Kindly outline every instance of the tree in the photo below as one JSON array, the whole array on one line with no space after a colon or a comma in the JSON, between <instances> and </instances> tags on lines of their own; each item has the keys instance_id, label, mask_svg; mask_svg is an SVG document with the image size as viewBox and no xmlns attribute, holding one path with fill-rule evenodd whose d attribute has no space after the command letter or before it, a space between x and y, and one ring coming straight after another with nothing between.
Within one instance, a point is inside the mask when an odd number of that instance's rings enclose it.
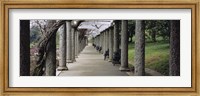
<instances>
[{"instance_id":1,"label":"tree","mask_svg":"<svg viewBox=\"0 0 200 96\"><path fill-rule=\"evenodd\" d=\"M162 36L163 40L167 40L169 37L169 31L170 33L169 26L169 21L167 20L145 20L145 33L147 34L146 36L147 38L153 40L151 41L156 42L157 40L156 38L160 36L161 38Z\"/></svg>"},{"instance_id":2,"label":"tree","mask_svg":"<svg viewBox=\"0 0 200 96\"><path fill-rule=\"evenodd\" d=\"M56 31L55 34L54 32L50 38L49 42L47 43L46 52L45 68L45 75L48 76L55 76L56 74ZM48 30L52 27L55 22L56 24L56 20L48 20L47 23L47 30ZM45 31L48 32L50 31ZM46 34L48 34L47 32Z\"/></svg>"},{"instance_id":3,"label":"tree","mask_svg":"<svg viewBox=\"0 0 200 96\"><path fill-rule=\"evenodd\" d=\"M128 23L128 30L129 36L128 36L130 40L129 42L130 42L134 41L132 39L135 33L135 20L129 20Z\"/></svg>"},{"instance_id":4,"label":"tree","mask_svg":"<svg viewBox=\"0 0 200 96\"><path fill-rule=\"evenodd\" d=\"M30 44L29 46L30 42L30 21L28 20L20 20L20 76L30 76Z\"/></svg>"},{"instance_id":5,"label":"tree","mask_svg":"<svg viewBox=\"0 0 200 96\"><path fill-rule=\"evenodd\" d=\"M156 25L157 21L155 20L145 20L145 28L146 30L144 31L148 32L148 33L149 36L146 37L150 39L154 42L156 42L156 36L157 26Z\"/></svg>"},{"instance_id":6,"label":"tree","mask_svg":"<svg viewBox=\"0 0 200 96\"><path fill-rule=\"evenodd\" d=\"M37 44L38 42L39 41L41 37L45 36L46 31L47 27L46 28L47 22L47 20L30 20L30 28L31 26L30 31L30 41L31 45L34 45L31 47L35 46L36 42Z\"/></svg>"},{"instance_id":7,"label":"tree","mask_svg":"<svg viewBox=\"0 0 200 96\"><path fill-rule=\"evenodd\" d=\"M174 20L170 21L170 30L171 28L170 35L170 50L169 65L169 75L172 76L179 76L180 74L180 20Z\"/></svg>"},{"instance_id":8,"label":"tree","mask_svg":"<svg viewBox=\"0 0 200 96\"><path fill-rule=\"evenodd\" d=\"M30 29L30 43L33 44L37 42L39 40L40 36L40 31L39 33L40 30L37 26L33 25L32 25Z\"/></svg>"},{"instance_id":9,"label":"tree","mask_svg":"<svg viewBox=\"0 0 200 96\"><path fill-rule=\"evenodd\" d=\"M35 69L34 70L33 75L36 76L42 76L44 73L45 63L50 50L49 47L52 45L48 43L51 42L52 38L54 38L55 35L59 27L63 25L66 21L67 20L60 20L58 21L53 23L52 21L50 22L49 20L49 24L47 24L48 26L44 36L41 38L37 46L38 48L37 63L37 65ZM53 72L51 73L55 75ZM50 49L53 50L53 49L54 48Z\"/></svg>"},{"instance_id":10,"label":"tree","mask_svg":"<svg viewBox=\"0 0 200 96\"><path fill-rule=\"evenodd\" d=\"M161 36L163 39L164 40L169 40L169 39L170 34L169 36L170 32L169 28L170 30L169 26L170 28L169 20L160 20L156 21L156 28L157 36Z\"/></svg>"},{"instance_id":11,"label":"tree","mask_svg":"<svg viewBox=\"0 0 200 96\"><path fill-rule=\"evenodd\" d=\"M134 60L135 68L135 73L133 73L137 76L144 76L145 74L145 60L144 62L145 58L145 31L144 33L145 28L144 21L142 20L136 20L135 40L135 56Z\"/></svg>"}]
</instances>

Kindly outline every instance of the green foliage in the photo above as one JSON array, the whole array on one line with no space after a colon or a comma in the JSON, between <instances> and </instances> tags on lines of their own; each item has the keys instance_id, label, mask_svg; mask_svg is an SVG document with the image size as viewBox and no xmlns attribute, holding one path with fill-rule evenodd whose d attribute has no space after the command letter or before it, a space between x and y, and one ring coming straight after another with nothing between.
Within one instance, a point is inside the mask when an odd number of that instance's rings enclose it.
<instances>
[{"instance_id":1,"label":"green foliage","mask_svg":"<svg viewBox=\"0 0 200 96\"><path fill-rule=\"evenodd\" d=\"M146 41L145 50L145 67L148 68L152 69L158 72L159 72L164 75L168 75L169 69L169 43L168 41L164 41L159 38L157 38L157 42ZM128 49L128 56L129 64L132 64L130 65L128 66L134 66L134 55L135 51L134 47L135 47L134 43L130 43L128 47L129 51Z\"/></svg>"},{"instance_id":2,"label":"green foliage","mask_svg":"<svg viewBox=\"0 0 200 96\"><path fill-rule=\"evenodd\" d=\"M153 35L155 34L156 37L154 38L161 37L162 37L164 41L165 40L169 40L170 29L168 28L170 28L169 21L170 20L145 20L145 33L146 39L150 39L153 40Z\"/></svg>"},{"instance_id":3,"label":"green foliage","mask_svg":"<svg viewBox=\"0 0 200 96\"><path fill-rule=\"evenodd\" d=\"M155 42L156 42L156 38L162 37L163 40L169 40L170 28L169 30L170 25L169 24L169 20L145 20L145 37L146 41L147 39L152 41ZM135 33L135 22L136 24L135 20L128 20L128 28L129 38L129 42L133 42L133 40L132 39Z\"/></svg>"},{"instance_id":4,"label":"green foliage","mask_svg":"<svg viewBox=\"0 0 200 96\"><path fill-rule=\"evenodd\" d=\"M132 39L135 33L135 20L128 20L128 28L129 38L129 42L130 42L134 41Z\"/></svg>"}]
</instances>

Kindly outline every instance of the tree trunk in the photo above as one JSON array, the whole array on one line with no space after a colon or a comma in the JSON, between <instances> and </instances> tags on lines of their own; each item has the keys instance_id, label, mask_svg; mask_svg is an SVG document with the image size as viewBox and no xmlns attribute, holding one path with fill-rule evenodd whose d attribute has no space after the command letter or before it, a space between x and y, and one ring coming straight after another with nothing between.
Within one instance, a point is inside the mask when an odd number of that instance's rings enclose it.
<instances>
[{"instance_id":1,"label":"tree trunk","mask_svg":"<svg viewBox=\"0 0 200 96\"><path fill-rule=\"evenodd\" d=\"M59 20L59 21L55 23L50 27L50 26L48 27L46 33L45 31L45 36L42 37L39 42L37 47L38 47L37 63L36 68L34 68L34 71L32 75L35 76L42 76L44 73L43 68L44 68L46 63L45 63L47 56L47 46L50 41L52 36L55 35L59 27L63 25L66 21L67 20Z\"/></svg>"},{"instance_id":2,"label":"tree trunk","mask_svg":"<svg viewBox=\"0 0 200 96\"><path fill-rule=\"evenodd\" d=\"M169 75L172 76L180 76L180 21L178 20L172 20L174 21L170 21L170 28L171 26L170 30L171 28L170 35L170 50L169 65Z\"/></svg>"},{"instance_id":3,"label":"tree trunk","mask_svg":"<svg viewBox=\"0 0 200 96\"><path fill-rule=\"evenodd\" d=\"M20 20L20 76L30 76L30 20Z\"/></svg>"},{"instance_id":4,"label":"tree trunk","mask_svg":"<svg viewBox=\"0 0 200 96\"><path fill-rule=\"evenodd\" d=\"M47 45L47 51L46 49L47 53L46 55L45 70L45 75L48 76L56 76L56 33L52 34L52 36L49 41ZM48 20L47 23L47 30L51 28L52 27L55 22L56 24L56 21L54 20Z\"/></svg>"},{"instance_id":5,"label":"tree trunk","mask_svg":"<svg viewBox=\"0 0 200 96\"><path fill-rule=\"evenodd\" d=\"M145 74L145 38L144 27L145 29L144 25L144 21L140 20L137 20L136 23L135 39L135 57L134 61L135 67L135 73L133 73L137 76L144 76Z\"/></svg>"},{"instance_id":6,"label":"tree trunk","mask_svg":"<svg viewBox=\"0 0 200 96\"><path fill-rule=\"evenodd\" d=\"M155 42L156 42L156 31L152 31L152 41Z\"/></svg>"}]
</instances>

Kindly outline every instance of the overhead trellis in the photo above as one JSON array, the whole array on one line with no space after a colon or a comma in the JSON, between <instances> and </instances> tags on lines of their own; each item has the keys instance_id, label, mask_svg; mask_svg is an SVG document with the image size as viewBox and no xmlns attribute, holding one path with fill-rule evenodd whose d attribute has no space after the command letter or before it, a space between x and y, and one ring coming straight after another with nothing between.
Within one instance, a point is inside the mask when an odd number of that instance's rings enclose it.
<instances>
[{"instance_id":1,"label":"overhead trellis","mask_svg":"<svg viewBox=\"0 0 200 96\"><path fill-rule=\"evenodd\" d=\"M83 23L82 21L78 27L78 30L85 29L86 29L86 33L88 36L95 37L101 33L103 31L108 28L112 25L113 20L84 20Z\"/></svg>"}]
</instances>

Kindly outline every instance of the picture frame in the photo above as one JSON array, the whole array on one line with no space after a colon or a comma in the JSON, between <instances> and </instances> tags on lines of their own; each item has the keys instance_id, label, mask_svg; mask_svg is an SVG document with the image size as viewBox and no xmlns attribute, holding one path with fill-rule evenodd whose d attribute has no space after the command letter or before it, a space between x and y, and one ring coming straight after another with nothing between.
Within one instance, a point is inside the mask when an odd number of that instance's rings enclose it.
<instances>
[{"instance_id":1,"label":"picture frame","mask_svg":"<svg viewBox=\"0 0 200 96\"><path fill-rule=\"evenodd\" d=\"M6 1L1 1L1 11L2 15L1 20L1 40L0 38L1 44L1 60L0 58L1 66L0 64L1 70L1 76L2 80L1 83L2 95L10 95L8 94L17 95L21 95L25 94L32 95L53 95L51 94L58 95L85 95L107 95L112 96L117 95L121 96L126 95L159 95L157 96L164 95L178 95L183 96L185 95L196 96L200 95L199 93L200 89L199 83L200 79L199 72L200 69L199 64L199 50L200 45L198 45L199 41L199 1L143 1L116 1L112 0L106 1L107 0L97 1L72 1L74 0L66 1L8 1L4 0ZM188 88L184 88L179 87L175 88L157 88L159 87L151 88L134 88L130 87L126 88L114 88L116 87L108 88L77 88L79 87L73 88L36 88L13 88L9 87L9 50L8 41L9 43L9 9L26 9L54 9L73 8L84 9L82 8L91 9L113 9L118 8L127 9L131 8L140 9L187 9L187 8L192 10L192 19L191 17L192 23L192 61L191 65L192 69L192 87Z\"/></svg>"}]
</instances>

